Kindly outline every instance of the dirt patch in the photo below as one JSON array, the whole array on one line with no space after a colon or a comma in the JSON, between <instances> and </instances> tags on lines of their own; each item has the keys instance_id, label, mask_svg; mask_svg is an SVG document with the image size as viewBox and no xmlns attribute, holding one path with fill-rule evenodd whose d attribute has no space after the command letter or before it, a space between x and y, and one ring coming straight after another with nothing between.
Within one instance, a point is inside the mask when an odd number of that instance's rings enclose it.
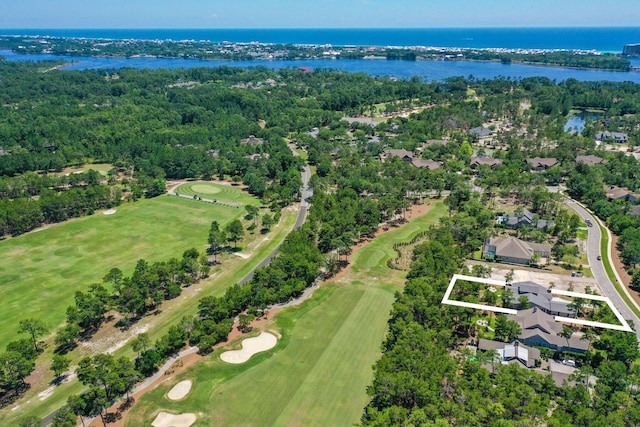
<instances>
[{"instance_id":1,"label":"dirt patch","mask_svg":"<svg viewBox=\"0 0 640 427\"><path fill-rule=\"evenodd\" d=\"M234 252L233 254L243 259L247 259L251 256L250 255L242 253L243 252Z\"/></svg>"},{"instance_id":2,"label":"dirt patch","mask_svg":"<svg viewBox=\"0 0 640 427\"><path fill-rule=\"evenodd\" d=\"M586 293L587 288L602 293L595 279L584 277L573 277L569 274L560 274L547 272L515 266L509 266L502 264L474 262L468 262L467 265L483 265L491 268L491 273L490 278L496 280L505 280L505 276L511 271L513 271L513 283L532 281L545 287L557 290L567 291L571 290L575 292Z\"/></svg>"},{"instance_id":3,"label":"dirt patch","mask_svg":"<svg viewBox=\"0 0 640 427\"><path fill-rule=\"evenodd\" d=\"M50 386L50 387L43 391L39 393L38 394L39 400L42 401L53 395L53 394L55 390L55 386Z\"/></svg>"}]
</instances>

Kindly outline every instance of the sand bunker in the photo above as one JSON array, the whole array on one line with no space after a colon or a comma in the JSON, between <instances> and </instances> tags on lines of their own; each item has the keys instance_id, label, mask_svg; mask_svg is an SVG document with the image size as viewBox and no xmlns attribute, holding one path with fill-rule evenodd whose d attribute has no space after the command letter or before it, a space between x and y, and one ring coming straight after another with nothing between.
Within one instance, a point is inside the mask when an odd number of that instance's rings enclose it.
<instances>
[{"instance_id":1,"label":"sand bunker","mask_svg":"<svg viewBox=\"0 0 640 427\"><path fill-rule=\"evenodd\" d=\"M184 380L175 385L169 392L167 396L169 399L175 401L183 399L190 391L192 386L192 380Z\"/></svg>"},{"instance_id":2,"label":"sand bunker","mask_svg":"<svg viewBox=\"0 0 640 427\"><path fill-rule=\"evenodd\" d=\"M189 413L177 415L171 414L164 412L160 412L152 423L152 426L157 427L188 427L192 425L196 421L196 417L194 413Z\"/></svg>"},{"instance_id":3,"label":"sand bunker","mask_svg":"<svg viewBox=\"0 0 640 427\"><path fill-rule=\"evenodd\" d=\"M116 209L108 209L103 212L104 215L112 215L116 213Z\"/></svg>"},{"instance_id":4,"label":"sand bunker","mask_svg":"<svg viewBox=\"0 0 640 427\"><path fill-rule=\"evenodd\" d=\"M254 354L271 349L277 344L277 337L270 333L266 332L262 332L259 336L243 340L241 350L228 351L221 354L221 359L228 363L239 364L248 361Z\"/></svg>"}]
</instances>

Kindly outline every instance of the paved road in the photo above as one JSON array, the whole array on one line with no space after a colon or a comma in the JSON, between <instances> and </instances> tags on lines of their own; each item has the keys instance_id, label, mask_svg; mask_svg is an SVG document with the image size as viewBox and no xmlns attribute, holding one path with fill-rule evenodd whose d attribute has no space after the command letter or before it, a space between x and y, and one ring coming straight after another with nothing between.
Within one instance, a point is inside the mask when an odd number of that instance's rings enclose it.
<instances>
[{"instance_id":1,"label":"paved road","mask_svg":"<svg viewBox=\"0 0 640 427\"><path fill-rule=\"evenodd\" d=\"M617 291L606 272L602 261L596 259L601 254L600 250L602 237L600 227L598 227L598 221L593 215L580 205L571 199L565 197L564 202L580 216L584 220L590 220L593 226L588 228L587 253L589 263L595 279L604 295L609 298L625 319L632 322L636 328L636 334L640 341L640 320L627 305Z\"/></svg>"},{"instance_id":2,"label":"paved road","mask_svg":"<svg viewBox=\"0 0 640 427\"><path fill-rule=\"evenodd\" d=\"M313 192L308 186L311 175L311 171L309 166L306 164L302 173L302 186L300 190L301 196L301 203L297 218L293 230L295 230L302 226L306 219L309 205L308 200L312 196ZM256 271L267 266L278 253L281 246L278 246L258 265L238 283L241 287L250 281ZM292 150L295 156L297 153Z\"/></svg>"}]
</instances>

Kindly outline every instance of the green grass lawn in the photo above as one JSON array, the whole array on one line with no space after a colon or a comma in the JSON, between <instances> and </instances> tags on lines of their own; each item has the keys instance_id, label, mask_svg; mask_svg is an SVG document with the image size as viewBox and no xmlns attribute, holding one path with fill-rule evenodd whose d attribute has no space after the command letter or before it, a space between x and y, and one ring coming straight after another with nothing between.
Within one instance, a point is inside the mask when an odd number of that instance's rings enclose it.
<instances>
[{"instance_id":1,"label":"green grass lawn","mask_svg":"<svg viewBox=\"0 0 640 427\"><path fill-rule=\"evenodd\" d=\"M113 267L121 268L125 274L130 275L137 260L159 261L181 256L183 251L191 247L205 250L207 233L212 220L218 220L222 225L242 215L244 210L169 196L163 196L119 207L114 215L103 215L101 211L91 216L76 219L18 237L0 242L0 274L2 278L3 308L0 312L0 343L6 343L16 338L18 321L25 318L34 317L41 319L53 330L64 321L66 308L73 303L73 295L78 290L86 290L90 284L102 281L102 277Z\"/></svg>"},{"instance_id":2,"label":"green grass lawn","mask_svg":"<svg viewBox=\"0 0 640 427\"><path fill-rule=\"evenodd\" d=\"M246 204L259 205L258 200L254 198L237 186L223 185L211 182L188 182L175 189L175 192L183 195L192 196L197 195L205 199L214 199L223 202L229 202Z\"/></svg>"},{"instance_id":3,"label":"green grass lawn","mask_svg":"<svg viewBox=\"0 0 640 427\"><path fill-rule=\"evenodd\" d=\"M313 426L351 425L358 422L368 399L366 388L371 382L373 373L371 367L380 356L380 345L385 335L388 317L394 298L394 292L402 288L406 273L387 268L387 260L397 255L392 247L395 243L407 241L436 222L447 211L442 203L436 203L430 213L380 236L352 256L352 269L336 283L326 283L314 293L314 297L299 306L283 310L267 328L279 332L282 337L275 349L255 356L247 363L240 365L229 365L219 359L220 350L178 376L159 386L138 401L127 419L127 426L148 425L161 408L174 413L195 412L199 417L196 426L231 425L256 426L288 425ZM175 383L186 378L192 379L194 384L191 394L182 402L171 402L164 397Z\"/></svg>"}]
</instances>

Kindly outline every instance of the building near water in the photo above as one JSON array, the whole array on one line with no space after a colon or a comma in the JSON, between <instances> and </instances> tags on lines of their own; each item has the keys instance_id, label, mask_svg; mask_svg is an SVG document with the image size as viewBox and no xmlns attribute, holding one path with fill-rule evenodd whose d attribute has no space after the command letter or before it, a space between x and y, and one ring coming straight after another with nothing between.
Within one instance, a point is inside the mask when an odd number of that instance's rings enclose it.
<instances>
[{"instance_id":1,"label":"building near water","mask_svg":"<svg viewBox=\"0 0 640 427\"><path fill-rule=\"evenodd\" d=\"M628 44L624 45L623 51L623 55L630 56L640 56L640 43L635 43L637 44Z\"/></svg>"}]
</instances>

